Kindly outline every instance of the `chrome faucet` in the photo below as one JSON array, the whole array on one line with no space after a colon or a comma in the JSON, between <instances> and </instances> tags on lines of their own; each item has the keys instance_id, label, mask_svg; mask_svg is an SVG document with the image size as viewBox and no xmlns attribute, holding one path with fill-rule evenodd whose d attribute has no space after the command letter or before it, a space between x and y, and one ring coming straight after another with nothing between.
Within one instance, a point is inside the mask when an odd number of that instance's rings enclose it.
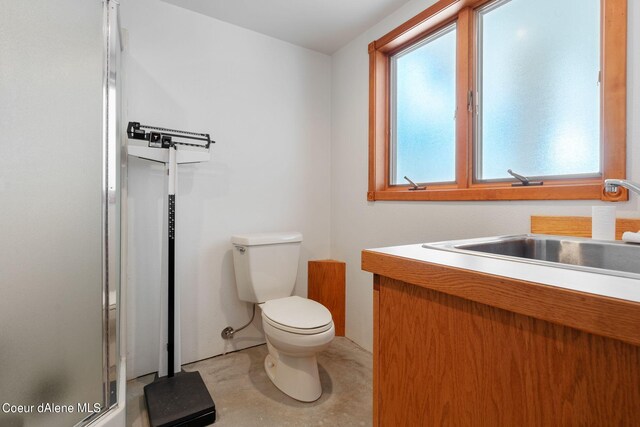
<instances>
[{"instance_id":1,"label":"chrome faucet","mask_svg":"<svg viewBox=\"0 0 640 427\"><path fill-rule=\"evenodd\" d=\"M640 195L640 185L631 182L626 180L616 179L606 179L604 182L606 192L612 192L610 193L616 192L618 187L623 187L636 193Z\"/></svg>"}]
</instances>

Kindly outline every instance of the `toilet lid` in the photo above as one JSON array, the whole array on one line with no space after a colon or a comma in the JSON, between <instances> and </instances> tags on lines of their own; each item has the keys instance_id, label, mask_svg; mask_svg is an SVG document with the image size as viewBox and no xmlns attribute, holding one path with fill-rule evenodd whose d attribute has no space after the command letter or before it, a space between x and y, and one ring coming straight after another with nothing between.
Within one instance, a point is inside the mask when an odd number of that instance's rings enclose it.
<instances>
[{"instance_id":1,"label":"toilet lid","mask_svg":"<svg viewBox=\"0 0 640 427\"><path fill-rule=\"evenodd\" d=\"M264 315L270 320L284 326L297 329L316 329L328 325L332 322L332 316L328 309L318 302L296 296L289 297L266 301L261 306Z\"/></svg>"}]
</instances>

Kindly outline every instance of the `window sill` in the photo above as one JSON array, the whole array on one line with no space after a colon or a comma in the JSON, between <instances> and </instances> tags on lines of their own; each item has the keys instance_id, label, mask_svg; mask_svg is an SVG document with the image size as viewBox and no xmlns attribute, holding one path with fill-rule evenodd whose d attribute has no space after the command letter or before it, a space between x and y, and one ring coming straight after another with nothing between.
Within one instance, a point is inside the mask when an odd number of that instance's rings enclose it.
<instances>
[{"instance_id":1,"label":"window sill","mask_svg":"<svg viewBox=\"0 0 640 427\"><path fill-rule=\"evenodd\" d=\"M625 201L629 199L626 190L611 194L605 193L601 181L578 184L546 184L542 186L516 187L501 185L489 186L485 184L481 186L466 188L439 187L434 186L425 190L410 190L405 186L392 186L383 190L367 192L367 201L488 201L511 200L602 200L612 202Z\"/></svg>"}]
</instances>

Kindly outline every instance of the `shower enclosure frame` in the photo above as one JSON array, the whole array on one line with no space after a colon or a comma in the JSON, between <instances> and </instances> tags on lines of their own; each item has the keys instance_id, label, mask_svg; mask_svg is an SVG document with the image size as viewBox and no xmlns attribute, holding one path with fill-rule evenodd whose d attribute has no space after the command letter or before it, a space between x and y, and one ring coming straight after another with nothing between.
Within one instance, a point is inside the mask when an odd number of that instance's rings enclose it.
<instances>
[{"instance_id":1,"label":"shower enclosure frame","mask_svg":"<svg viewBox=\"0 0 640 427\"><path fill-rule=\"evenodd\" d=\"M120 82L120 53L122 49L122 41L119 20L119 0L97 0L103 3L103 103L102 149L103 153L102 174L102 307L103 361L103 409L83 419L77 426L119 424L119 418L123 420L125 400L120 382L125 377L121 371L125 366L122 360L125 354L122 345L121 319L122 305L123 261L124 240L122 222L125 217L123 208L125 203L126 187L121 183L126 182L126 158L123 154L120 132L121 91ZM122 417L107 417L119 406Z\"/></svg>"},{"instance_id":2,"label":"shower enclosure frame","mask_svg":"<svg viewBox=\"0 0 640 427\"><path fill-rule=\"evenodd\" d=\"M0 163L0 191L3 201L0 254L0 282L3 288L0 303L0 370L2 379L0 425L32 426L121 427L125 426L126 381L123 298L126 244L126 161L120 127L122 85L120 71L121 41L118 16L120 0L66 0L58 2L10 0L4 3L0 20L2 42L0 48L0 133L4 150Z\"/></svg>"}]
</instances>

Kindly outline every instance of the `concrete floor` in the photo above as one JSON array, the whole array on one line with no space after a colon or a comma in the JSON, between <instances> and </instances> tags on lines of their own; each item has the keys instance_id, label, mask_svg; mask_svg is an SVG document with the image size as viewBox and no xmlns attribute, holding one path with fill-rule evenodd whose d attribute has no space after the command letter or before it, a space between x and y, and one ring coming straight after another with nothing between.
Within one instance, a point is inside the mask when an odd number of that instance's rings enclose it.
<instances>
[{"instance_id":1,"label":"concrete floor","mask_svg":"<svg viewBox=\"0 0 640 427\"><path fill-rule=\"evenodd\" d=\"M275 387L265 373L263 363L267 351L266 344L221 356L215 357L184 366L184 370L200 372L216 404L217 416L216 426L224 427L313 426L370 426L372 422L372 355L344 337L336 337L328 349L318 355L319 372L324 394L315 402L303 403L290 398ZM153 374L127 382L127 427L145 427L149 426L142 388L153 380Z\"/></svg>"}]
</instances>

